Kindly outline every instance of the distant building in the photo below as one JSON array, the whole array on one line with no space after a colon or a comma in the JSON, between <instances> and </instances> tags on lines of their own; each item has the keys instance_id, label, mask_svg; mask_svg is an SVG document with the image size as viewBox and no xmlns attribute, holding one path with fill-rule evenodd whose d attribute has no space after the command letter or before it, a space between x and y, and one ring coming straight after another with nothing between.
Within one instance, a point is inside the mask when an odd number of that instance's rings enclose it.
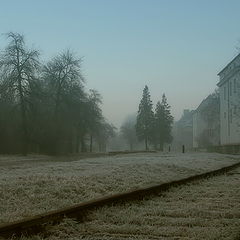
<instances>
[{"instance_id":1,"label":"distant building","mask_svg":"<svg viewBox=\"0 0 240 240\"><path fill-rule=\"evenodd\" d=\"M193 148L204 148L210 146L215 146L220 144L220 118L219 99L219 95L217 92L210 95L205 99L204 99L195 111L194 110L193 117Z\"/></svg>"},{"instance_id":2,"label":"distant building","mask_svg":"<svg viewBox=\"0 0 240 240\"><path fill-rule=\"evenodd\" d=\"M219 72L218 77L219 75L219 83L216 85L219 87L220 97L220 127L221 145L227 145L240 144L240 134L239 130L240 118L240 107L239 109L240 103L239 99L240 91L240 54L238 54L223 70Z\"/></svg>"},{"instance_id":3,"label":"distant building","mask_svg":"<svg viewBox=\"0 0 240 240\"><path fill-rule=\"evenodd\" d=\"M193 111L191 111L187 109L186 108L183 112L183 114L179 121L175 122L173 126L173 141L172 145L175 151L181 151L182 144L183 145L185 145L185 148L188 149L192 149L193 145L192 147L193 139L192 141L193 134L193 130L192 119Z\"/></svg>"}]
</instances>

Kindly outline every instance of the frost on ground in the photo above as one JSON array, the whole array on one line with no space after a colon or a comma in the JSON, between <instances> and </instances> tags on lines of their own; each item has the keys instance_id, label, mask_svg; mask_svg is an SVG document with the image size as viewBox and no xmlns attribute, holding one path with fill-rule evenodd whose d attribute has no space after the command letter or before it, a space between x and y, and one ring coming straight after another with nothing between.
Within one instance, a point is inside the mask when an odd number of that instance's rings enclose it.
<instances>
[{"instance_id":1,"label":"frost on ground","mask_svg":"<svg viewBox=\"0 0 240 240\"><path fill-rule=\"evenodd\" d=\"M121 155L115 156L76 160L70 159L54 159L44 156L26 157L28 158L4 156L0 157L0 223L15 221L26 217L67 206L98 197L148 185L155 184L177 179L215 169L232 164L239 161L239 157L235 156L210 153L171 154L149 153L142 153L140 154Z\"/></svg>"},{"instance_id":2,"label":"frost on ground","mask_svg":"<svg viewBox=\"0 0 240 240\"><path fill-rule=\"evenodd\" d=\"M213 240L217 239L222 240L232 240L239 239L240 233L240 168L225 175L219 176L176 188L173 189L163 195L146 199L143 201L137 201L130 203L123 204L119 206L104 207L96 211L91 212L84 223L78 223L68 218L58 226L50 227L45 237L39 236L30 237L31 239L40 240L58 240L67 239L76 240L80 239L93 240L101 239L102 240L121 240L139 239L143 240L158 239L193 239L198 240L200 239ZM29 240L29 238L23 238L20 240Z\"/></svg>"}]
</instances>

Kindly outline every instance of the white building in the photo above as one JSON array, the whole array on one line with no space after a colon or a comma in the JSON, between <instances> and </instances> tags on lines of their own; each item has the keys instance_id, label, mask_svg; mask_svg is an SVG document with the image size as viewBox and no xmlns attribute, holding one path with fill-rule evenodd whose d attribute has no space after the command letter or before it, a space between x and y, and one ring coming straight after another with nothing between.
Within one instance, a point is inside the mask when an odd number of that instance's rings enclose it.
<instances>
[{"instance_id":1,"label":"white building","mask_svg":"<svg viewBox=\"0 0 240 240\"><path fill-rule=\"evenodd\" d=\"M218 146L220 142L219 117L219 97L218 93L213 93L203 100L193 114L193 148L203 148L211 146Z\"/></svg>"},{"instance_id":2,"label":"white building","mask_svg":"<svg viewBox=\"0 0 240 240\"><path fill-rule=\"evenodd\" d=\"M201 113L197 110L199 109L195 110L194 114L193 115L193 148L197 148L200 147L199 140L198 140L201 134L206 127L206 123L205 122L201 116Z\"/></svg>"},{"instance_id":3,"label":"white building","mask_svg":"<svg viewBox=\"0 0 240 240\"><path fill-rule=\"evenodd\" d=\"M240 125L239 127L240 121L240 107L239 109L240 103L239 99L240 93L240 54L239 54L221 71L220 71L218 75L220 79L218 85L220 93L220 125L221 145L229 145L240 144Z\"/></svg>"}]
</instances>

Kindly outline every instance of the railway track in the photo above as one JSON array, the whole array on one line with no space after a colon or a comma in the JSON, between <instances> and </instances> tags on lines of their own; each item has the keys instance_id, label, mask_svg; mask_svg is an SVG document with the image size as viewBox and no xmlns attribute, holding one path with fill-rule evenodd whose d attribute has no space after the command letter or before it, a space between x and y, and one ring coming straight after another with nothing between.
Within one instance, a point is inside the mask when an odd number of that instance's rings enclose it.
<instances>
[{"instance_id":1,"label":"railway track","mask_svg":"<svg viewBox=\"0 0 240 240\"><path fill-rule=\"evenodd\" d=\"M147 196L160 193L169 190L170 188L194 182L203 179L226 173L240 167L240 162L230 166L224 167L219 169L177 180L161 184L135 190L129 191L124 193L116 194L81 203L77 205L71 207L60 209L56 211L52 211L32 217L27 218L20 221L0 225L0 236L5 237L10 237L14 235L16 236L24 234L31 234L39 232L44 231L44 227L48 224L54 224L59 223L62 219L66 217L71 218L76 218L80 220L84 218L88 213L88 211L104 206L109 205L126 202L133 200L137 200L142 199Z\"/></svg>"},{"instance_id":2,"label":"railway track","mask_svg":"<svg viewBox=\"0 0 240 240\"><path fill-rule=\"evenodd\" d=\"M148 240L152 239L173 240L187 239L196 240L202 239L207 240L219 239L220 240L239 240L240 228L240 191L239 187L240 181L240 167L225 174L206 179L190 184L175 187L164 193L158 195L147 197L140 201L126 202L122 204L113 206L106 206L90 212L82 224L70 219L66 219L59 225L51 227L46 233L43 239L50 240L64 239L113 240L130 240L137 239Z\"/></svg>"}]
</instances>

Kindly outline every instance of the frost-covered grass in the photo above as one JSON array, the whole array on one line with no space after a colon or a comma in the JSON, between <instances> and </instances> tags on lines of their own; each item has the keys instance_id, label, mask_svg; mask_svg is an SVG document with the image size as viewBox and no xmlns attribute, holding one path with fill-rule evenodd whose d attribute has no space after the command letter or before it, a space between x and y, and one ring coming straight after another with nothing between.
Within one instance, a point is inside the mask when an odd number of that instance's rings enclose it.
<instances>
[{"instance_id":1,"label":"frost-covered grass","mask_svg":"<svg viewBox=\"0 0 240 240\"><path fill-rule=\"evenodd\" d=\"M16 157L10 156L0 156L0 223L13 221L47 211L69 206L87 200L105 195L153 184L157 184L171 180L177 179L188 176L229 165L239 161L239 157L235 156L205 153L173 154L147 153L140 154L120 155L116 156L93 158L89 159L55 158L54 159L44 156Z\"/></svg>"},{"instance_id":2,"label":"frost-covered grass","mask_svg":"<svg viewBox=\"0 0 240 240\"><path fill-rule=\"evenodd\" d=\"M83 239L94 240L101 239L105 240L116 239L129 239L193 239L198 240L202 239L211 240L217 239L222 240L235 240L240 234L240 169L231 172L231 175L228 174L200 181L194 184L187 185L172 189L163 196L153 197L141 201L129 203L118 206L104 207L96 211L91 212L84 223L78 223L72 220L67 219L59 225L49 228L47 237L34 236L30 239L40 240L44 239L49 240L71 239L72 240ZM22 240L26 240L30 238L22 238Z\"/></svg>"}]
</instances>

